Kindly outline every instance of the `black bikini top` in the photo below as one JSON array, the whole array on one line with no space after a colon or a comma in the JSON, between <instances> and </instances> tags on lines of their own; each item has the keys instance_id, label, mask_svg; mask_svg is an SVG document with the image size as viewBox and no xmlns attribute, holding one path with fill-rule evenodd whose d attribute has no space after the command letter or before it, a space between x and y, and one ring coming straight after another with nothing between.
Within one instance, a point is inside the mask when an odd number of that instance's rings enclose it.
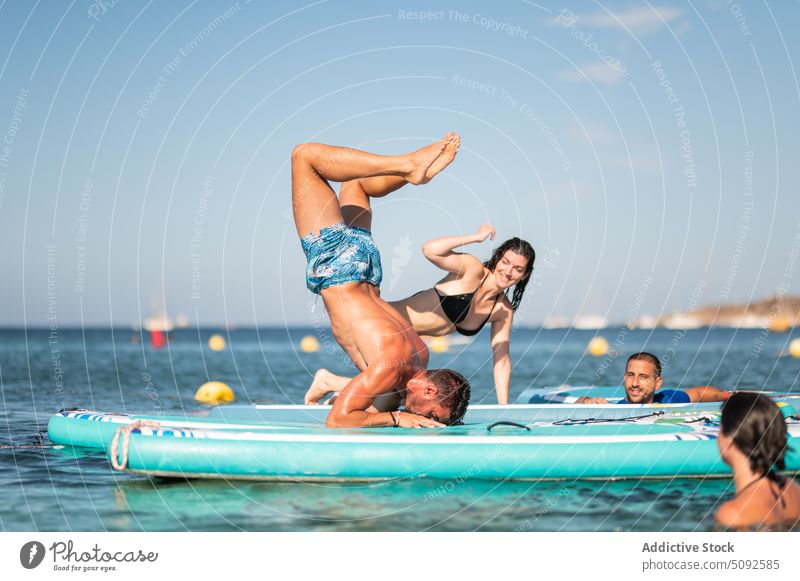
<instances>
[{"instance_id":1,"label":"black bikini top","mask_svg":"<svg viewBox=\"0 0 800 581\"><path fill-rule=\"evenodd\" d=\"M477 329L471 330L462 329L458 327L458 323L464 320L468 315L471 304L476 293L482 286L489 274L487 273L484 277L479 286L473 292L454 295L442 295L435 286L433 287L439 298L441 307L445 315L451 322L454 326L457 332L465 336L473 336L480 332L489 320L500 295L497 295L489 314L483 322Z\"/></svg>"}]
</instances>

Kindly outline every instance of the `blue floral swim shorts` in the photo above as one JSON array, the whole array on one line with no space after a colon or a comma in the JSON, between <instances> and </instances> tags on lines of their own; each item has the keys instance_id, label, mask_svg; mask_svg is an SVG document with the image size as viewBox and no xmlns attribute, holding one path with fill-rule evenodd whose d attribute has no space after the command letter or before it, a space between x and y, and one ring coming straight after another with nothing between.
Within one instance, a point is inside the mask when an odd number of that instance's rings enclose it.
<instances>
[{"instance_id":1,"label":"blue floral swim shorts","mask_svg":"<svg viewBox=\"0 0 800 581\"><path fill-rule=\"evenodd\" d=\"M319 234L312 233L302 238L301 243L308 262L306 273L307 288L318 295L325 288L350 282L367 282L379 287L382 279L382 270L379 252L369 231L358 227L349 227L342 222L320 230Z\"/></svg>"}]
</instances>

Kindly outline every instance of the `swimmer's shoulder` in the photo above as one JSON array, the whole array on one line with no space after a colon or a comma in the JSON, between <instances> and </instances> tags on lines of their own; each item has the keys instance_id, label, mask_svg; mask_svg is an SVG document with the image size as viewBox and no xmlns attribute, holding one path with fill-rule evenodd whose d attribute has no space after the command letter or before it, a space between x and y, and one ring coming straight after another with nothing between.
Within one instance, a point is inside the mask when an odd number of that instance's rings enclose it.
<instances>
[{"instance_id":1,"label":"swimmer's shoulder","mask_svg":"<svg viewBox=\"0 0 800 581\"><path fill-rule=\"evenodd\" d=\"M734 498L724 503L715 514L715 518L719 524L729 529L742 530L750 530L755 527L771 524L772 517L771 513L774 506L774 499L769 502L763 494L753 494L748 491L741 497Z\"/></svg>"},{"instance_id":2,"label":"swimmer's shoulder","mask_svg":"<svg viewBox=\"0 0 800 581\"><path fill-rule=\"evenodd\" d=\"M735 498L722 504L716 512L714 516L717 523L726 528L733 529L743 526L744 519L742 519L742 514L744 507Z\"/></svg>"}]
</instances>

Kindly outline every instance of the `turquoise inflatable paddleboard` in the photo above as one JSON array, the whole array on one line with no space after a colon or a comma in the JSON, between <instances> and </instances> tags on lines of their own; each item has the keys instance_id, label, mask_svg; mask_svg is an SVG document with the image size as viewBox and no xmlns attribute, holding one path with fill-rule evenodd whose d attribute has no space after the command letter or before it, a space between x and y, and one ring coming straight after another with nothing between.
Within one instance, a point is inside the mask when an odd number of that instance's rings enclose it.
<instances>
[{"instance_id":1,"label":"turquoise inflatable paddleboard","mask_svg":"<svg viewBox=\"0 0 800 581\"><path fill-rule=\"evenodd\" d=\"M261 414L238 412L235 420L218 413L214 409L194 415L179 415L169 416L138 414L131 415L111 412L101 412L83 409L74 409L62 410L53 415L48 422L48 437L55 444L103 450L110 444L111 440L118 429L136 422L157 423L163 427L198 428L221 430L260 430L291 429L306 426L322 426L330 406L324 406L328 409L310 409L305 414L302 410L294 409L284 412L285 408L316 408L320 406L272 406L276 408L265 414L263 419ZM252 412L256 406L232 406L245 408Z\"/></svg>"},{"instance_id":2,"label":"turquoise inflatable paddleboard","mask_svg":"<svg viewBox=\"0 0 800 581\"><path fill-rule=\"evenodd\" d=\"M718 425L701 417L694 420L655 414L631 421L577 421L544 423L454 426L439 430L389 428L369 429L281 428L269 431L242 431L157 427L122 428L106 451L116 468L132 473L163 477L305 481L357 481L428 477L448 479L465 478L513 480L708 477L730 476L730 469L720 460L716 442ZM788 471L800 471L800 455L792 444L800 435L800 423L789 420L792 450L787 457Z\"/></svg>"},{"instance_id":3,"label":"turquoise inflatable paddleboard","mask_svg":"<svg viewBox=\"0 0 800 581\"><path fill-rule=\"evenodd\" d=\"M77 409L63 410L53 415L48 424L48 437L56 444L97 449L106 449L118 428L137 422L157 422L164 427L249 431L317 427L323 427L331 406L277 405L231 405L217 407L198 415L164 416L140 414L133 415ZM587 420L592 419L617 420L640 416L659 411L680 414L717 413L720 407L718 403L705 404L671 404L654 406L640 405L564 405L542 404L512 405L471 405L464 418L465 425L490 424L497 421L534 422L564 420Z\"/></svg>"}]
</instances>

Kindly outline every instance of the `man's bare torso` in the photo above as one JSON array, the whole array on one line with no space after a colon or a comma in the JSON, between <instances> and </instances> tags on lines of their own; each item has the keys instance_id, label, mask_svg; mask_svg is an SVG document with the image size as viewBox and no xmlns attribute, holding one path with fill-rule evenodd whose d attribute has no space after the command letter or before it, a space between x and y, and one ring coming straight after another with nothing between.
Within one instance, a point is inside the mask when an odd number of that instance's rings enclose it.
<instances>
[{"instance_id":1,"label":"man's bare torso","mask_svg":"<svg viewBox=\"0 0 800 581\"><path fill-rule=\"evenodd\" d=\"M369 366L380 365L395 366L409 376L419 369L425 369L428 362L428 349L419 337L411 328L405 319L380 297L380 292L375 286L368 283L349 283L324 289L321 293L330 318L332 331L336 339L361 371Z\"/></svg>"}]
</instances>

